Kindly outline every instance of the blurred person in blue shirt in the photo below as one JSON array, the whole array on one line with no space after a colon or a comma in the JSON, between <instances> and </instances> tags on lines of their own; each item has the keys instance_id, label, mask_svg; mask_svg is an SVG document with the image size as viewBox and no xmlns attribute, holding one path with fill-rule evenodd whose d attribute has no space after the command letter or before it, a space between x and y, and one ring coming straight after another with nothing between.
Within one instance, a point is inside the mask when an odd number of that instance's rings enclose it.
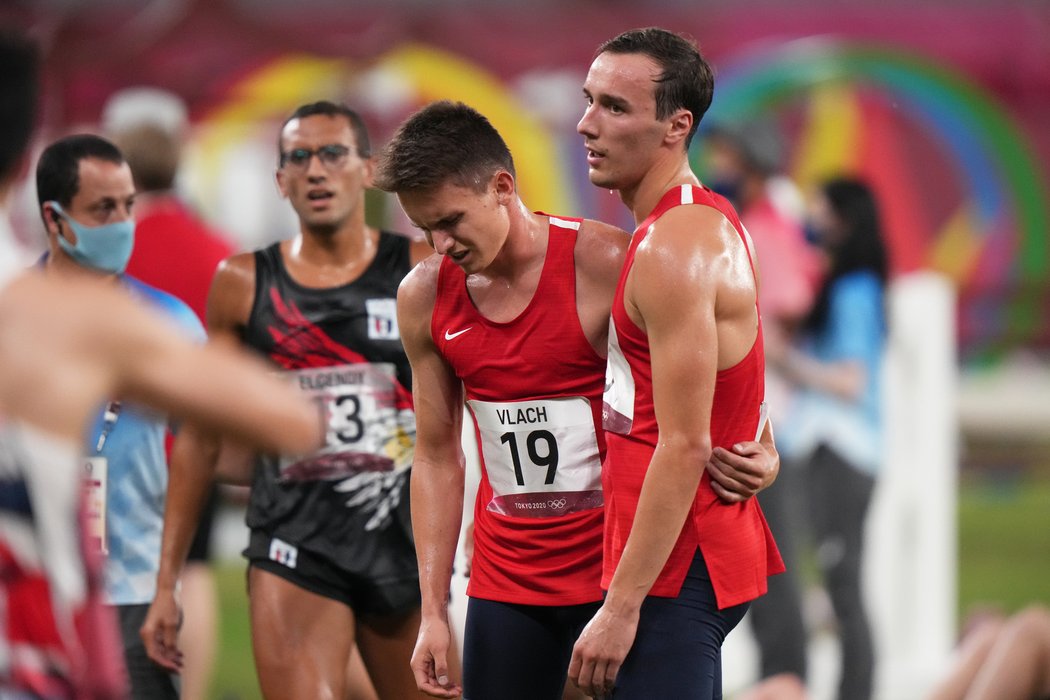
<instances>
[{"instance_id":1,"label":"blurred person in blue shirt","mask_svg":"<svg viewBox=\"0 0 1050 700\"><path fill-rule=\"evenodd\" d=\"M107 555L104 572L106 602L115 607L124 644L124 654L134 700L177 700L178 694L174 677L148 658L138 632L154 595L159 558L168 472L165 452L166 416L110 396L86 436L85 463L95 491L89 501L88 526ZM193 311L182 301L124 274L134 241L135 224L131 214L135 193L131 172L120 151L109 141L87 133L57 140L42 152L36 174L40 212L47 230L49 250L43 265L48 274L111 279L149 308L175 322L188 337L203 343L206 334Z\"/></svg>"},{"instance_id":2,"label":"blurred person in blue shirt","mask_svg":"<svg viewBox=\"0 0 1050 700\"><path fill-rule=\"evenodd\" d=\"M875 195L863 181L838 177L822 184L809 207L809 238L819 245L826 257L826 273L812 307L793 343L772 333L767 334L767 362L777 365L783 375L798 387L791 413L782 423L778 438L785 461L796 460L804 469L806 511L816 548L817 562L834 609L842 651L839 700L867 700L871 697L875 662L872 636L860 589L865 521L882 458L881 371L887 327L885 309L888 262Z\"/></svg>"}]
</instances>

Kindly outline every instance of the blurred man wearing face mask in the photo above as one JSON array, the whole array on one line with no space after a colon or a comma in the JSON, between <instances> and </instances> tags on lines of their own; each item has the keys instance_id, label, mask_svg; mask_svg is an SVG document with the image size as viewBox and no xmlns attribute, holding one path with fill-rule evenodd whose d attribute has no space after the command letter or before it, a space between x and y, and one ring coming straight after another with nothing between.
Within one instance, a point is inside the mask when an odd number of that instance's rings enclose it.
<instances>
[{"instance_id":1,"label":"blurred man wearing face mask","mask_svg":"<svg viewBox=\"0 0 1050 700\"><path fill-rule=\"evenodd\" d=\"M167 422L164 416L112 397L102 406L82 445L85 469L90 470L92 487L88 525L106 556L104 575L107 603L116 607L134 699L160 700L179 697L173 677L147 657L138 632L154 594L159 555L167 477L164 441ZM124 274L134 243L135 224L131 214L135 193L130 169L117 147L95 135L74 135L55 142L42 152L36 174L40 212L48 234L48 252L42 265L50 275L85 275L112 279L159 315L167 315L190 337L203 341L205 332L193 311L184 302Z\"/></svg>"}]
</instances>

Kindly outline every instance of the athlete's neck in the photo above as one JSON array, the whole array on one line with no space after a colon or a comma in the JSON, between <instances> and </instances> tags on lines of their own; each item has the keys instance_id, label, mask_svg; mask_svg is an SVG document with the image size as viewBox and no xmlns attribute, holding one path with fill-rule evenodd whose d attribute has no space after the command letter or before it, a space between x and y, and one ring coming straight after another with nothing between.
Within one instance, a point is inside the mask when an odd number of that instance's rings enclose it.
<instances>
[{"instance_id":1,"label":"athlete's neck","mask_svg":"<svg viewBox=\"0 0 1050 700\"><path fill-rule=\"evenodd\" d=\"M514 207L510 207L510 223L507 236L502 248L490 265L479 274L493 281L500 280L510 285L529 273L537 264L541 267L546 255L549 231L548 217L536 214L528 210L519 199Z\"/></svg>"},{"instance_id":2,"label":"athlete's neck","mask_svg":"<svg viewBox=\"0 0 1050 700\"><path fill-rule=\"evenodd\" d=\"M374 228L362 227L358 235L320 235L304 232L292 239L282 242L280 249L286 270L297 283L311 288L330 288L344 285L354 281L367 269L374 259L378 249L379 233Z\"/></svg>"},{"instance_id":3,"label":"athlete's neck","mask_svg":"<svg viewBox=\"0 0 1050 700\"><path fill-rule=\"evenodd\" d=\"M378 235L377 231L362 223L357 226L344 226L336 230L314 230L303 227L298 235L290 241L285 254L304 264L322 266L334 265L338 266L353 265L364 259L370 260L374 257Z\"/></svg>"},{"instance_id":4,"label":"athlete's neck","mask_svg":"<svg viewBox=\"0 0 1050 700\"><path fill-rule=\"evenodd\" d=\"M640 225L651 213L665 193L673 187L686 184L699 186L700 182L691 169L685 152L678 152L672 156L658 161L633 188L619 190L621 199L632 212L636 226Z\"/></svg>"}]
</instances>

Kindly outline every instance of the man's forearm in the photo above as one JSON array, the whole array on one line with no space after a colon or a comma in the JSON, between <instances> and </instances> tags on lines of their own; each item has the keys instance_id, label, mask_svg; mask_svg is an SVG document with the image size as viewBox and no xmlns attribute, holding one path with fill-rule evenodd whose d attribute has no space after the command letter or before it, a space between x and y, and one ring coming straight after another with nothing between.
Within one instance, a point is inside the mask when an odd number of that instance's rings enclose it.
<instances>
[{"instance_id":1,"label":"man's forearm","mask_svg":"<svg viewBox=\"0 0 1050 700\"><path fill-rule=\"evenodd\" d=\"M158 590L173 590L188 554L213 477L219 446L218 441L209 436L205 436L184 425L182 432L175 438L171 453L169 476L164 515L164 522L157 582Z\"/></svg>"},{"instance_id":2,"label":"man's forearm","mask_svg":"<svg viewBox=\"0 0 1050 700\"><path fill-rule=\"evenodd\" d=\"M447 609L453 564L461 527L464 483L463 467L458 464L445 467L434 466L417 460L412 472L412 517L419 569L423 616L437 616L447 621Z\"/></svg>"},{"instance_id":3,"label":"man's forearm","mask_svg":"<svg viewBox=\"0 0 1050 700\"><path fill-rule=\"evenodd\" d=\"M660 446L655 452L644 480L631 532L624 551L613 577L606 600L606 607L615 610L631 611L637 609L648 594L666 563L689 514L710 450L681 448L677 449Z\"/></svg>"}]
</instances>

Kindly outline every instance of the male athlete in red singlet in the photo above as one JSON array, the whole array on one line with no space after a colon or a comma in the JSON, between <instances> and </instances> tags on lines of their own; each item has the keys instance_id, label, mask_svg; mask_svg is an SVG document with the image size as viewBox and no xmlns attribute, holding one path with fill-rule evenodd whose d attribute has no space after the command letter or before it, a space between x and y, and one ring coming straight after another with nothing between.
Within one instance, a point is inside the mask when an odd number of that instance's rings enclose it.
<instances>
[{"instance_id":1,"label":"male athlete in red singlet","mask_svg":"<svg viewBox=\"0 0 1050 700\"><path fill-rule=\"evenodd\" d=\"M721 644L746 611L747 602L766 592L766 577L784 568L756 499L730 503L719 498L703 468L714 448L750 439L760 425L764 365L757 299L757 270L749 238L728 202L701 185L689 166L687 146L712 98L712 72L694 44L662 29L629 31L601 45L583 86L588 105L578 127L588 151L589 178L598 187L617 189L637 223L613 303L604 417L609 450L604 476L606 508L604 602L575 645L569 674L586 693L624 698L721 698Z\"/></svg>"},{"instance_id":2,"label":"male athlete in red singlet","mask_svg":"<svg viewBox=\"0 0 1050 700\"><path fill-rule=\"evenodd\" d=\"M422 263L403 281L398 298L399 325L412 368L418 432L412 498L424 615L412 663L420 689L439 697L455 697L460 686L445 667L450 638L446 610L453 559L459 531L464 478L459 438L464 399L473 421L483 472L475 506L475 543L464 644L464 698L561 699L573 641L600 604L602 512L601 465L606 446L600 420L610 304L629 239L621 230L597 222L529 212L517 194L512 156L498 133L484 117L466 105L442 102L426 107L403 124L381 158L375 184L396 194L407 214L439 254ZM740 455L727 455L715 470L727 485L726 498L748 498L775 473L776 452L751 442Z\"/></svg>"}]
</instances>

